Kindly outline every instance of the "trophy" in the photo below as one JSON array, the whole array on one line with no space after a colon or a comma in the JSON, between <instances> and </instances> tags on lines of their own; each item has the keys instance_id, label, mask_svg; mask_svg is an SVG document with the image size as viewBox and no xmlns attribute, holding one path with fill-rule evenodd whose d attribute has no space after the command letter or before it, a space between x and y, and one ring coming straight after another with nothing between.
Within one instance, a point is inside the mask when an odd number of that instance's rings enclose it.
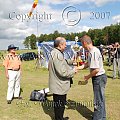
<instances>
[{"instance_id":1,"label":"trophy","mask_svg":"<svg viewBox=\"0 0 120 120\"><path fill-rule=\"evenodd\" d=\"M78 36L76 36L75 39L75 44L73 46L74 53L77 54L77 53L80 49L80 46L77 44L78 40Z\"/></svg>"},{"instance_id":2,"label":"trophy","mask_svg":"<svg viewBox=\"0 0 120 120\"><path fill-rule=\"evenodd\" d=\"M76 64L77 62L77 66L81 65L82 60L81 59L80 55L76 54L78 53L79 50L80 52L80 47L77 42L78 42L78 36L76 36L75 39L75 44L72 46L71 46L73 50L74 54L74 60Z\"/></svg>"}]
</instances>

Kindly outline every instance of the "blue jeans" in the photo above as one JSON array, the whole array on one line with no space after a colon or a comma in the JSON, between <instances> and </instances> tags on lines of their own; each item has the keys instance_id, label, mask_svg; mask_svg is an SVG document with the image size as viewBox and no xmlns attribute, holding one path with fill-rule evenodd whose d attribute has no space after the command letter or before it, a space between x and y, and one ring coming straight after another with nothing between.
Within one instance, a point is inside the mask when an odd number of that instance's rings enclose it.
<instances>
[{"instance_id":1,"label":"blue jeans","mask_svg":"<svg viewBox=\"0 0 120 120\"><path fill-rule=\"evenodd\" d=\"M104 73L103 75L92 77L93 90L94 94L94 107L93 120L106 120L106 116L105 103L105 86L107 81L107 77Z\"/></svg>"},{"instance_id":2,"label":"blue jeans","mask_svg":"<svg viewBox=\"0 0 120 120\"><path fill-rule=\"evenodd\" d=\"M113 63L113 78L116 78L116 71L118 65L118 76L120 79L120 58L116 59L118 58L114 58Z\"/></svg>"}]
</instances>

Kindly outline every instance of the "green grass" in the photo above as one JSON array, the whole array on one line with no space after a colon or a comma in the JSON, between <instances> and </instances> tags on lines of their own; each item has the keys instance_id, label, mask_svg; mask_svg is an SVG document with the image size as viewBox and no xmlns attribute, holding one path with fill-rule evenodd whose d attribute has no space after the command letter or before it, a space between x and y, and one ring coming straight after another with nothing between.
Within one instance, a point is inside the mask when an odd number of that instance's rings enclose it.
<instances>
[{"instance_id":1,"label":"green grass","mask_svg":"<svg viewBox=\"0 0 120 120\"><path fill-rule=\"evenodd\" d=\"M37 61L23 61L22 66L21 88L23 91L21 94L23 98L23 100L13 100L11 105L8 105L6 101L7 83L7 79L5 78L4 69L2 65L0 67L0 97L1 95L0 104L0 120L50 120L52 119L54 115L52 106L46 104L42 104L38 102L35 102L29 101L29 97L32 90L36 89L40 89L47 88L48 86L48 70L44 68L35 69L35 62ZM83 76L87 74L88 74L89 70L83 70L76 74L74 78L74 83L68 93L67 99L69 104L67 104L65 111L64 116L69 116L69 120L90 120L92 112L93 112L93 105L91 105L93 100L93 93L91 80L88 81L90 82L86 85L79 85L77 84L79 80L83 80ZM107 69L110 68L105 66L106 72L108 76L108 80L106 88L106 102L107 116L107 120L119 120L120 118L120 79L113 80L109 77L112 77L112 71L108 71ZM52 100L52 97L48 97L48 100L49 104ZM81 106L82 104L86 105L85 107ZM90 103L89 105L87 104Z\"/></svg>"}]
</instances>

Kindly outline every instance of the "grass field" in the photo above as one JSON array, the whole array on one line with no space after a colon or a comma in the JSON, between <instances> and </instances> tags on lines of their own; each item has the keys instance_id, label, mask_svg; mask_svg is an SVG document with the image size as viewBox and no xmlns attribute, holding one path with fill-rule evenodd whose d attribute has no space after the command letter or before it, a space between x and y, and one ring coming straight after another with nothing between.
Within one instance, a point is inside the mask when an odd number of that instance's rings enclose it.
<instances>
[{"instance_id":1,"label":"grass field","mask_svg":"<svg viewBox=\"0 0 120 120\"><path fill-rule=\"evenodd\" d=\"M54 118L53 107L49 104L47 104L52 102L52 97L48 97L48 101L45 103L35 102L29 101L29 97L32 90L36 89L40 89L47 88L48 86L48 70L44 68L35 69L35 62L37 61L23 61L22 66L21 91L22 89L21 95L23 98L23 100L14 100L13 99L12 104L8 105L6 101L7 83L7 79L5 78L4 69L2 65L0 65L0 95L1 99L0 100L0 120L50 120ZM90 79L88 85L79 85L77 84L79 80L83 80L83 76L89 72L88 70L83 70L76 74L74 78L74 83L71 88L69 92L67 97L68 103L65 110L64 116L68 116L70 120L91 120L91 116L93 111L93 104L92 106L93 98L92 84ZM106 88L106 102L107 116L107 120L119 120L120 118L120 79L113 80L111 77L112 77L112 71L108 70L109 67L105 66L106 72L108 76L108 80Z\"/></svg>"}]
</instances>

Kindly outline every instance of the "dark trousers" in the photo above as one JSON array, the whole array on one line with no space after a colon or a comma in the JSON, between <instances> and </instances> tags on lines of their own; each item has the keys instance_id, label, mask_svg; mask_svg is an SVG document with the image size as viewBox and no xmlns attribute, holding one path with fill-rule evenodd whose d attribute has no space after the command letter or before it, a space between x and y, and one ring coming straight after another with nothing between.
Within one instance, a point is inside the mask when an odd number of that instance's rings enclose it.
<instances>
[{"instance_id":1,"label":"dark trousers","mask_svg":"<svg viewBox=\"0 0 120 120\"><path fill-rule=\"evenodd\" d=\"M107 80L107 78L105 74L98 76L92 78L93 89L94 95L94 107L93 120L106 120L106 116L105 103L105 87Z\"/></svg>"},{"instance_id":2,"label":"dark trousers","mask_svg":"<svg viewBox=\"0 0 120 120\"><path fill-rule=\"evenodd\" d=\"M54 108L55 120L63 120L64 110L65 110L66 98L66 94L64 95L53 94Z\"/></svg>"}]
</instances>

